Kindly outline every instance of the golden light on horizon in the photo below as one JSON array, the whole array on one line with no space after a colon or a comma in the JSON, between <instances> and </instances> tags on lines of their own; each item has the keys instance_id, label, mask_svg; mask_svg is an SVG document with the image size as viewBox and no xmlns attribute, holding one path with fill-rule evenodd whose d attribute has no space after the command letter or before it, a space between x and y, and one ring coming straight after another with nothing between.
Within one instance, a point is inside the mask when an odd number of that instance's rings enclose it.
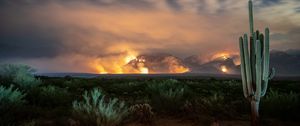
<instances>
[{"instance_id":1,"label":"golden light on horizon","mask_svg":"<svg viewBox=\"0 0 300 126\"><path fill-rule=\"evenodd\" d=\"M183 73L188 72L191 70L189 68L177 65L178 66L174 65L176 66L173 66L171 71L174 73Z\"/></svg>"},{"instance_id":2,"label":"golden light on horizon","mask_svg":"<svg viewBox=\"0 0 300 126\"><path fill-rule=\"evenodd\" d=\"M108 72L102 71L101 70L100 74L108 74Z\"/></svg>"},{"instance_id":3,"label":"golden light on horizon","mask_svg":"<svg viewBox=\"0 0 300 126\"><path fill-rule=\"evenodd\" d=\"M127 55L124 60L126 64L127 63L128 63L133 60L137 58L136 57L135 55Z\"/></svg>"},{"instance_id":4,"label":"golden light on horizon","mask_svg":"<svg viewBox=\"0 0 300 126\"><path fill-rule=\"evenodd\" d=\"M148 74L149 72L148 68L144 67L139 69L141 74Z\"/></svg>"},{"instance_id":5,"label":"golden light on horizon","mask_svg":"<svg viewBox=\"0 0 300 126\"><path fill-rule=\"evenodd\" d=\"M227 73L228 71L227 67L223 65L221 66L221 70L223 73Z\"/></svg>"},{"instance_id":6,"label":"golden light on horizon","mask_svg":"<svg viewBox=\"0 0 300 126\"><path fill-rule=\"evenodd\" d=\"M218 54L213 55L211 60L217 59L218 58L222 58L224 60L228 59L230 57L230 53L226 52L222 52L220 53L216 53Z\"/></svg>"},{"instance_id":7,"label":"golden light on horizon","mask_svg":"<svg viewBox=\"0 0 300 126\"><path fill-rule=\"evenodd\" d=\"M146 59L140 58L141 59L137 59L138 63L137 66L140 73L141 74L148 74L149 73L149 69L145 66Z\"/></svg>"},{"instance_id":8,"label":"golden light on horizon","mask_svg":"<svg viewBox=\"0 0 300 126\"><path fill-rule=\"evenodd\" d=\"M222 55L222 57L225 61L228 57L224 55L223 57Z\"/></svg>"}]
</instances>

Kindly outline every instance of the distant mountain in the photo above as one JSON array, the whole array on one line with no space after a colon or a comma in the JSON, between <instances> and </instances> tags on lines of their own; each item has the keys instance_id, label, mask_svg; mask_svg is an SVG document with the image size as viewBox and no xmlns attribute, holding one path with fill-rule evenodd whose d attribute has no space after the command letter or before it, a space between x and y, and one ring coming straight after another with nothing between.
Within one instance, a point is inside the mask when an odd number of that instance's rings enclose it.
<instances>
[{"instance_id":1,"label":"distant mountain","mask_svg":"<svg viewBox=\"0 0 300 126\"><path fill-rule=\"evenodd\" d=\"M186 58L182 59L173 55L167 54L157 53L159 54L154 54L140 55L135 59L131 61L123 67L128 67L128 69L139 70L146 67L150 74L151 73L159 74L162 73L166 73L170 74L175 73L184 73L195 74L199 73L204 74L240 74L240 66L236 65L234 61L236 61L238 57L235 55L224 57L218 57L206 62L202 61L202 57L197 55L190 56ZM270 54L270 68L274 67L276 70L276 76L289 75L300 75L300 50L295 50L279 51L273 50ZM91 74L80 74L72 73L71 76L98 76ZM56 73L54 74L46 74L49 76L62 76L69 75L69 73L60 74ZM135 72L138 73L140 72Z\"/></svg>"},{"instance_id":2,"label":"distant mountain","mask_svg":"<svg viewBox=\"0 0 300 126\"><path fill-rule=\"evenodd\" d=\"M300 56L300 50L294 49L291 49L284 51L288 54L293 55Z\"/></svg>"},{"instance_id":3,"label":"distant mountain","mask_svg":"<svg viewBox=\"0 0 300 126\"><path fill-rule=\"evenodd\" d=\"M234 58L223 58L221 57L217 58L205 63L196 63L197 59L193 59L198 57L195 56L187 58L184 60L186 64L190 64L186 66L189 66L190 70L189 72L192 73L206 73L221 74L225 72L221 70L224 69L226 69L226 73L235 74L239 73L238 66L235 65L233 59Z\"/></svg>"},{"instance_id":4,"label":"distant mountain","mask_svg":"<svg viewBox=\"0 0 300 126\"><path fill-rule=\"evenodd\" d=\"M185 65L181 59L172 55L168 54L150 54L146 55L141 55L136 58L138 59L135 59L129 62L127 65L131 66L138 69L140 66L148 68L150 73L183 73L187 71L188 71L188 67L186 66Z\"/></svg>"},{"instance_id":5,"label":"distant mountain","mask_svg":"<svg viewBox=\"0 0 300 126\"><path fill-rule=\"evenodd\" d=\"M191 56L184 59L184 64L189 67L190 71L188 72L193 73L211 73L218 74L222 73L221 68L221 66L226 66L228 73L233 74L239 74L240 72L239 65L234 65L234 60L238 57L234 56L231 56L225 59L221 57L219 58L214 59L208 62L204 63L200 60L202 58L198 56L193 55L195 56ZM274 67L276 70L276 75L300 75L300 50L296 50L278 51L274 50L270 52L270 68Z\"/></svg>"},{"instance_id":6,"label":"distant mountain","mask_svg":"<svg viewBox=\"0 0 300 126\"><path fill-rule=\"evenodd\" d=\"M270 55L270 67L274 67L276 69L276 73L278 74L289 75L300 75L300 56L297 52L299 51L285 51L287 52L281 51L272 51Z\"/></svg>"},{"instance_id":7,"label":"distant mountain","mask_svg":"<svg viewBox=\"0 0 300 126\"><path fill-rule=\"evenodd\" d=\"M201 57L197 55L193 55L191 56L190 56L186 58L183 60L184 64L188 66L189 67L196 67L202 64L203 62L201 59Z\"/></svg>"}]
</instances>

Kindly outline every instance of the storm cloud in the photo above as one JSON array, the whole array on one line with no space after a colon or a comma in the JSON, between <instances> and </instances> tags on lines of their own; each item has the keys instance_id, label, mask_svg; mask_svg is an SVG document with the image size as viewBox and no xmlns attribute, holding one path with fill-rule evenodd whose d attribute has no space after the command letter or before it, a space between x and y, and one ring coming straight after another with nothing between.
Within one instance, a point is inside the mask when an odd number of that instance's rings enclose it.
<instances>
[{"instance_id":1,"label":"storm cloud","mask_svg":"<svg viewBox=\"0 0 300 126\"><path fill-rule=\"evenodd\" d=\"M138 55L156 53L168 53L183 58L192 55L205 55L206 58L211 55L224 51L234 53L238 52L238 47L237 38L244 33L248 31L247 0L87 0L85 1L78 0L0 0L0 62L6 62L25 63L37 67L39 71L44 72L62 71L81 72L96 72L90 64L96 59L100 59L102 64L110 63L120 57L129 53L134 53ZM300 5L299 0L254 0L256 27L262 30L266 26L271 28L272 41L271 48L277 50L300 49L299 43L300 15L299 11Z\"/></svg>"}]
</instances>

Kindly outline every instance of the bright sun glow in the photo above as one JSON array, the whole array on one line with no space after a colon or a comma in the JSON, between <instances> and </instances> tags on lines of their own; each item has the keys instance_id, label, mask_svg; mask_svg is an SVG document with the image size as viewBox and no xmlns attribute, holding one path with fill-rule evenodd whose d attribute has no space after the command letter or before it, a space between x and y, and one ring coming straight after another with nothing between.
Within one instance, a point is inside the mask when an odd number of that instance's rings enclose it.
<instances>
[{"instance_id":1,"label":"bright sun glow","mask_svg":"<svg viewBox=\"0 0 300 126\"><path fill-rule=\"evenodd\" d=\"M149 72L149 70L145 65L146 60L142 58L137 60L138 62L137 67L138 65L138 69L140 73L141 74L148 74Z\"/></svg>"},{"instance_id":2,"label":"bright sun glow","mask_svg":"<svg viewBox=\"0 0 300 126\"><path fill-rule=\"evenodd\" d=\"M125 63L128 63L133 60L137 58L136 57L135 55L127 55L124 60L125 60Z\"/></svg>"},{"instance_id":3,"label":"bright sun glow","mask_svg":"<svg viewBox=\"0 0 300 126\"><path fill-rule=\"evenodd\" d=\"M221 71L225 73L229 72L227 71L229 70L225 67L227 66L221 66Z\"/></svg>"},{"instance_id":4,"label":"bright sun glow","mask_svg":"<svg viewBox=\"0 0 300 126\"><path fill-rule=\"evenodd\" d=\"M227 52L221 52L223 53L218 53L214 55L213 54L212 61L213 59L222 58L224 60L228 59L230 56L231 55Z\"/></svg>"},{"instance_id":5,"label":"bright sun glow","mask_svg":"<svg viewBox=\"0 0 300 126\"><path fill-rule=\"evenodd\" d=\"M144 67L139 69L141 74L148 74L149 73L148 68Z\"/></svg>"},{"instance_id":6,"label":"bright sun glow","mask_svg":"<svg viewBox=\"0 0 300 126\"><path fill-rule=\"evenodd\" d=\"M99 74L150 74L159 73L160 71L156 72L155 69L158 67L154 67L150 65L157 65L150 60L148 61L147 57L140 54L134 51L127 49L130 51L127 51L118 55L114 55L108 56L102 58L98 58L94 60L89 63L91 67L93 67L95 71ZM176 58L170 57L166 57L162 63L163 65L166 61L168 66L163 66L167 68L168 72L173 73L184 73L189 71L190 69L179 63L178 62Z\"/></svg>"}]
</instances>

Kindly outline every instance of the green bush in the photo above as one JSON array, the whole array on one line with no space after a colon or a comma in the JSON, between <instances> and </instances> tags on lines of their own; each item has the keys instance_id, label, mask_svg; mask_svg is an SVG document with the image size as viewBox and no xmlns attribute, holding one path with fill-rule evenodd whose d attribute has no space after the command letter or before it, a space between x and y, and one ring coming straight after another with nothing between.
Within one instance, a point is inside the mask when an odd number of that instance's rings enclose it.
<instances>
[{"instance_id":1,"label":"green bush","mask_svg":"<svg viewBox=\"0 0 300 126\"><path fill-rule=\"evenodd\" d=\"M5 86L0 86L0 125L6 125L14 123L19 120L16 119L19 114L20 107L25 103L24 96L25 98L25 94L18 90L19 89L14 89L13 85L12 85L8 88L3 87Z\"/></svg>"},{"instance_id":2,"label":"green bush","mask_svg":"<svg viewBox=\"0 0 300 126\"><path fill-rule=\"evenodd\" d=\"M17 89L15 89L14 91L13 86L12 84L9 88L5 88L4 86L0 86L0 108L3 108L4 106L19 105L23 104L25 102L24 98L25 96L26 95L22 93L22 92Z\"/></svg>"},{"instance_id":3,"label":"green bush","mask_svg":"<svg viewBox=\"0 0 300 126\"><path fill-rule=\"evenodd\" d=\"M124 83L125 82L121 83L115 83L107 85L104 85L102 86L105 90L111 97L120 96L119 98L126 98L128 104L133 103L131 104L135 104L134 101L138 99L142 101L145 100L146 100L147 94L144 90L145 88L145 84L141 82L130 82Z\"/></svg>"},{"instance_id":4,"label":"green bush","mask_svg":"<svg viewBox=\"0 0 300 126\"><path fill-rule=\"evenodd\" d=\"M152 122L154 119L154 114L152 110L152 108L149 104L145 103L146 104L138 104L132 105L129 109L131 116L134 121L137 121L143 123L152 123Z\"/></svg>"},{"instance_id":5,"label":"green bush","mask_svg":"<svg viewBox=\"0 0 300 126\"><path fill-rule=\"evenodd\" d=\"M206 112L211 115L216 116L220 115L225 113L227 108L225 101L224 96L223 96L219 94L216 93L211 96L205 97L201 99L202 106L203 112Z\"/></svg>"},{"instance_id":6,"label":"green bush","mask_svg":"<svg viewBox=\"0 0 300 126\"><path fill-rule=\"evenodd\" d=\"M106 126L115 126L121 123L121 122L128 113L128 110L123 101L120 102L117 98L110 99L110 98L106 99L104 95L102 93L100 89L96 88L89 92L85 91L84 95L83 93L83 101L77 102L79 101L74 101L73 104L73 108L75 116L83 125L87 125Z\"/></svg>"},{"instance_id":7,"label":"green bush","mask_svg":"<svg viewBox=\"0 0 300 126\"><path fill-rule=\"evenodd\" d=\"M37 126L37 122L35 120L32 120L24 122L21 126Z\"/></svg>"},{"instance_id":8,"label":"green bush","mask_svg":"<svg viewBox=\"0 0 300 126\"><path fill-rule=\"evenodd\" d=\"M261 105L261 109L263 112L263 113L273 117L287 118L295 116L294 117L294 118L299 117L299 105L300 107L299 100L299 94L293 93L294 92L286 93L281 93L277 91L271 90L270 90L265 98L262 99Z\"/></svg>"},{"instance_id":9,"label":"green bush","mask_svg":"<svg viewBox=\"0 0 300 126\"><path fill-rule=\"evenodd\" d=\"M23 89L27 89L27 90L32 88L35 87L36 87L41 84L41 80L35 78L32 74L28 73L25 71L19 71L16 75L14 79L13 78L13 82L20 86Z\"/></svg>"},{"instance_id":10,"label":"green bush","mask_svg":"<svg viewBox=\"0 0 300 126\"><path fill-rule=\"evenodd\" d=\"M143 83L133 82L129 82L125 83L114 83L109 85L105 85L107 89L107 91L114 93L132 92L139 90L142 90L144 88L144 84Z\"/></svg>"},{"instance_id":11,"label":"green bush","mask_svg":"<svg viewBox=\"0 0 300 126\"><path fill-rule=\"evenodd\" d=\"M26 73L32 73L36 71L30 67L26 65L16 64L1 64L0 67L0 76L4 78L8 78L13 79L18 72L21 71L26 71Z\"/></svg>"},{"instance_id":12,"label":"green bush","mask_svg":"<svg viewBox=\"0 0 300 126\"><path fill-rule=\"evenodd\" d=\"M71 95L66 89L57 87L56 86L48 85L49 86L42 87L38 87L31 89L28 93L27 97L26 97L31 104L38 105L43 107L66 106L73 101Z\"/></svg>"},{"instance_id":13,"label":"green bush","mask_svg":"<svg viewBox=\"0 0 300 126\"><path fill-rule=\"evenodd\" d=\"M177 88L179 86L183 87L183 85L180 85L178 80L172 79L167 79L169 80L155 81L151 81L148 83L147 84L147 91L154 92L158 92L163 90L167 90Z\"/></svg>"},{"instance_id":14,"label":"green bush","mask_svg":"<svg viewBox=\"0 0 300 126\"><path fill-rule=\"evenodd\" d=\"M61 87L68 88L69 91L78 95L80 95L86 90L90 90L97 86L99 86L98 83L93 82L97 79L93 79L79 78L74 78L70 80L65 80L61 83L54 84L57 86ZM51 82L50 84L52 85Z\"/></svg>"},{"instance_id":15,"label":"green bush","mask_svg":"<svg viewBox=\"0 0 300 126\"><path fill-rule=\"evenodd\" d=\"M12 83L19 87L23 89L29 89L33 87L35 87L41 84L41 80L35 78L33 74L33 73L35 70L30 67L26 65L8 64L4 64L0 65L0 75L2 79L6 83Z\"/></svg>"},{"instance_id":16,"label":"green bush","mask_svg":"<svg viewBox=\"0 0 300 126\"><path fill-rule=\"evenodd\" d=\"M148 84L146 88L146 91L148 91L150 95L152 106L153 104L154 109L156 109L161 112L171 112L171 113L180 111L181 107L183 107L184 104L187 99L187 95L189 92L186 86L183 85L179 83L179 81L172 79L167 80L158 82L154 81L154 82Z\"/></svg>"}]
</instances>

